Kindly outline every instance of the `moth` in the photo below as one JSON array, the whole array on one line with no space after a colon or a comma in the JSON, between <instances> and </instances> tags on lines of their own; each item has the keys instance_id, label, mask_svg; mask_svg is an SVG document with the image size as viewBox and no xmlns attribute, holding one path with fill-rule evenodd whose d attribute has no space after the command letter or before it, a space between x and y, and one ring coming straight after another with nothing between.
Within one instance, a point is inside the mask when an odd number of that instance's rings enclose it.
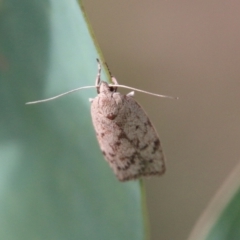
<instances>
[{"instance_id":1,"label":"moth","mask_svg":"<svg viewBox=\"0 0 240 240\"><path fill-rule=\"evenodd\" d=\"M110 73L112 80L112 84L109 84L101 80L101 64L97 58L98 66L98 71L95 83L95 86L89 86L81 87L47 99L25 103L28 104L34 104L49 101L79 90L87 88L96 88L98 95L93 99L89 99L91 106L91 111L92 121L100 148L106 160L109 164L119 181L125 181L137 179L147 176L162 175L166 169L164 156L158 135L155 129L147 115L139 104L133 99L134 91L142 92L159 97L172 98L173 97L152 93L138 89L118 84L117 80ZM125 95L123 95L116 90L119 87L135 90Z\"/></svg>"}]
</instances>

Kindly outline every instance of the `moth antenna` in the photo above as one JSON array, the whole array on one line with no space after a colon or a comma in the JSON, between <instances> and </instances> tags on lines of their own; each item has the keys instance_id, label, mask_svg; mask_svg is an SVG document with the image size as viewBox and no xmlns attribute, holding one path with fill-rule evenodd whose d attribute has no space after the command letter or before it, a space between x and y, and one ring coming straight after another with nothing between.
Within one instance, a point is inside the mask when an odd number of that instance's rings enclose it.
<instances>
[{"instance_id":1,"label":"moth antenna","mask_svg":"<svg viewBox=\"0 0 240 240\"><path fill-rule=\"evenodd\" d=\"M110 87L120 87L136 91L148 94L153 96L165 98L176 99L178 100L179 99L178 97L174 97L165 95L162 95L146 91L139 89L138 89L131 87L123 85L115 84L109 84Z\"/></svg>"},{"instance_id":2,"label":"moth antenna","mask_svg":"<svg viewBox=\"0 0 240 240\"><path fill-rule=\"evenodd\" d=\"M50 101L56 99L68 94L84 89L91 88L96 88L96 86L86 86L78 88L77 88L64 93L58 95L53 97L41 100L30 102L25 103L28 105L30 104L34 104Z\"/></svg>"}]
</instances>

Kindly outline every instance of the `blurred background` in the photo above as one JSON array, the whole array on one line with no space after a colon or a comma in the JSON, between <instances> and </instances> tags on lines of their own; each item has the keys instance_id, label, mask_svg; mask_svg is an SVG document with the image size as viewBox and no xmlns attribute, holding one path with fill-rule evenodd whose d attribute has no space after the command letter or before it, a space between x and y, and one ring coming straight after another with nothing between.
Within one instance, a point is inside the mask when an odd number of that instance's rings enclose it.
<instances>
[{"instance_id":1,"label":"blurred background","mask_svg":"<svg viewBox=\"0 0 240 240\"><path fill-rule=\"evenodd\" d=\"M113 74L121 84L128 85L149 91L179 97L178 101L166 99L161 99L138 93L135 98L147 112L159 134L167 160L167 172L163 177L149 179L145 181L152 240L186 239L197 220L224 181L239 162L240 150L239 146L240 138L240 113L239 109L240 93L240 3L236 1L211 1L207 0L199 1L137 1L85 0L84 5L105 58Z\"/></svg>"}]
</instances>

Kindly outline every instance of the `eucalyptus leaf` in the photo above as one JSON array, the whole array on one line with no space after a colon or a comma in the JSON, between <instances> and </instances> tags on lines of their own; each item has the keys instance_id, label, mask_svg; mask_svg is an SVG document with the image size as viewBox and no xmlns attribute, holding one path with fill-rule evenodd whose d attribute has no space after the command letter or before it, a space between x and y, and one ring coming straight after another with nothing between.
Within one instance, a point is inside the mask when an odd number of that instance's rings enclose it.
<instances>
[{"instance_id":1,"label":"eucalyptus leaf","mask_svg":"<svg viewBox=\"0 0 240 240\"><path fill-rule=\"evenodd\" d=\"M0 107L1 111L0 122L0 239L18 240L35 239L53 240L90 239L123 239L127 240L144 239L144 222L142 214L142 200L140 186L138 181L123 183L118 182L102 155L99 148L92 125L90 113L90 104L88 99L96 96L96 89L83 90L50 102L34 105L25 105L26 102L47 98L78 87L94 84L97 72L96 58L101 58L91 35L83 13L76 0L7 0L0 3ZM103 70L102 78L108 80L108 74Z\"/></svg>"}]
</instances>

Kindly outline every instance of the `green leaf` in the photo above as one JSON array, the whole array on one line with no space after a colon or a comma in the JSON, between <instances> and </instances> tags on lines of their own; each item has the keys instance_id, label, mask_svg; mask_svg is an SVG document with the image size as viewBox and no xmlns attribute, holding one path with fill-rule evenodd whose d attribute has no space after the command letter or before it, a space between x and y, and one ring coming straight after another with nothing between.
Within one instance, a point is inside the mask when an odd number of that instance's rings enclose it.
<instances>
[{"instance_id":1,"label":"green leaf","mask_svg":"<svg viewBox=\"0 0 240 240\"><path fill-rule=\"evenodd\" d=\"M25 102L47 98L81 86L94 85L97 72L96 58L100 57L90 33L83 14L75 0L7 0L1 0L0 5L0 95L0 177L0 239L12 240L41 239L48 240L97 239L132 240L144 238L144 227L141 202L141 191L138 181L126 183L118 182L102 155L97 142L91 121L89 98L96 96L96 89L84 90L53 101L36 105L25 105ZM103 70L102 78L107 80L108 74Z\"/></svg>"},{"instance_id":2,"label":"green leaf","mask_svg":"<svg viewBox=\"0 0 240 240\"><path fill-rule=\"evenodd\" d=\"M212 201L201 217L190 235L189 240L240 240L240 164L233 172L221 188Z\"/></svg>"}]
</instances>

